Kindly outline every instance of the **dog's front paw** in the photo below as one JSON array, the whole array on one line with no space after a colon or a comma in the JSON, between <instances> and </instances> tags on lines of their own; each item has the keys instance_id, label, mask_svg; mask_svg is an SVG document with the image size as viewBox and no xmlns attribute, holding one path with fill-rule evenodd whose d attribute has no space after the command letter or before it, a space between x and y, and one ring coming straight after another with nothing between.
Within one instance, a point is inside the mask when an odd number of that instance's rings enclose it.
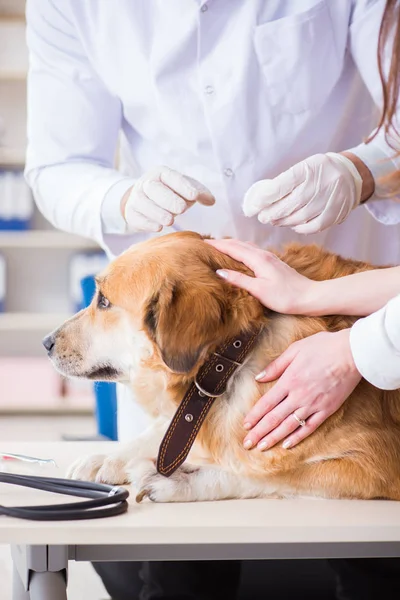
<instances>
[{"instance_id":1,"label":"dog's front paw","mask_svg":"<svg viewBox=\"0 0 400 600\"><path fill-rule=\"evenodd\" d=\"M104 483L112 485L120 485L130 483L127 467L127 461L117 455L105 456L107 455L92 455L77 460L76 462L72 464L67 473L67 478L90 481L94 481L98 483Z\"/></svg>"},{"instance_id":2,"label":"dog's front paw","mask_svg":"<svg viewBox=\"0 0 400 600\"><path fill-rule=\"evenodd\" d=\"M98 472L107 457L104 455L90 455L77 459L68 469L66 474L66 478L86 481L95 481Z\"/></svg>"},{"instance_id":3,"label":"dog's front paw","mask_svg":"<svg viewBox=\"0 0 400 600\"><path fill-rule=\"evenodd\" d=\"M186 502L195 500L194 494L195 490L191 486L191 477L198 469L188 466L182 466L169 477L165 477L157 472L154 461L142 475L139 485L139 490L135 500L140 503L143 499L147 498L153 502Z\"/></svg>"}]
</instances>

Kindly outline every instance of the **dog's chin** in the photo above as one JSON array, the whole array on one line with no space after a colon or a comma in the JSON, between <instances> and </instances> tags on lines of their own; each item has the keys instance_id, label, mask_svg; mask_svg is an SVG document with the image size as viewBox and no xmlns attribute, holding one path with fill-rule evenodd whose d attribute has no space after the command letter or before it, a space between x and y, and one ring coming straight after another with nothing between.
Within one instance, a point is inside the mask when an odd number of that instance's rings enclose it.
<instances>
[{"instance_id":1,"label":"dog's chin","mask_svg":"<svg viewBox=\"0 0 400 600\"><path fill-rule=\"evenodd\" d=\"M53 364L59 373L66 377L91 380L96 381L116 382L124 379L123 373L111 365L109 364L102 364L94 365L90 368L86 369L82 369L75 365L67 365L62 363L62 361L52 360Z\"/></svg>"},{"instance_id":2,"label":"dog's chin","mask_svg":"<svg viewBox=\"0 0 400 600\"><path fill-rule=\"evenodd\" d=\"M93 367L93 369L87 372L83 376L84 378L97 381L116 381L120 380L122 376L121 372L110 365L100 365Z\"/></svg>"}]
</instances>

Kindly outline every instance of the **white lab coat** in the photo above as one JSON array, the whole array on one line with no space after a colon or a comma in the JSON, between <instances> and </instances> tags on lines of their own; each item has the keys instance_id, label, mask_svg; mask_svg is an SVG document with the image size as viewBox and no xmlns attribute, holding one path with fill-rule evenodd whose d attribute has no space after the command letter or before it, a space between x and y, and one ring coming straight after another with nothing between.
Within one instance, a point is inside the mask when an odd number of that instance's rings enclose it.
<instances>
[{"instance_id":1,"label":"white lab coat","mask_svg":"<svg viewBox=\"0 0 400 600\"><path fill-rule=\"evenodd\" d=\"M391 300L385 307L365 318L358 320L353 326L350 333L350 344L354 360L357 368L364 378L377 387L388 390L400 388L400 295Z\"/></svg>"},{"instance_id":2,"label":"white lab coat","mask_svg":"<svg viewBox=\"0 0 400 600\"><path fill-rule=\"evenodd\" d=\"M376 124L377 114L371 96L379 104L381 91L376 62L377 39L384 0L208 0L113 0L27 0L27 37L30 54L30 70L28 82L28 145L26 175L41 210L57 227L96 239L112 257L147 235L124 235L125 226L118 208L121 197L140 174L157 164L165 164L202 181L217 196L214 208L195 206L177 219L174 229L190 229L216 236L233 236L265 246L278 246L287 241L317 242L341 254L380 263L400 263L400 206L389 200L372 201L354 211L346 222L325 232L305 238L286 228L273 228L244 217L240 208L244 193L256 180L273 177L302 159L316 153L353 149L375 174L394 167L392 163L379 160L392 154L381 135L366 147L361 142ZM133 408L133 415L121 414L120 425L124 437L138 431L132 424L143 416ZM121 135L121 171L113 169L119 131Z\"/></svg>"}]
</instances>

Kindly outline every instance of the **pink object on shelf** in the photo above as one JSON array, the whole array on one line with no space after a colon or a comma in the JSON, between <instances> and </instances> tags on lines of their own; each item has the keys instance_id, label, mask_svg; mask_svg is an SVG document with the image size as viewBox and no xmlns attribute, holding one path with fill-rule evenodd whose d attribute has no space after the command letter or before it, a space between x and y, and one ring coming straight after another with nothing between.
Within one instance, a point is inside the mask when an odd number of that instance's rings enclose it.
<instances>
[{"instance_id":1,"label":"pink object on shelf","mask_svg":"<svg viewBox=\"0 0 400 600\"><path fill-rule=\"evenodd\" d=\"M91 408L94 404L92 390L83 391L79 394L73 394L61 395L63 387L61 377L55 370L47 358L16 358L6 357L0 359L0 410L48 410L74 408Z\"/></svg>"}]
</instances>

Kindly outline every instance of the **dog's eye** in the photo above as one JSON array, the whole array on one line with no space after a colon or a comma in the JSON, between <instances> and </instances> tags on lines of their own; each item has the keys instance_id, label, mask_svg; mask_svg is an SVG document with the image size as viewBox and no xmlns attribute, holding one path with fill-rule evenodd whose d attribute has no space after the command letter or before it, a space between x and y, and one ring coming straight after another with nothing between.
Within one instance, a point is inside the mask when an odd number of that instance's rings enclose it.
<instances>
[{"instance_id":1,"label":"dog's eye","mask_svg":"<svg viewBox=\"0 0 400 600\"><path fill-rule=\"evenodd\" d=\"M97 304L98 308L105 309L110 307L110 301L106 298L100 293L99 292Z\"/></svg>"}]
</instances>

